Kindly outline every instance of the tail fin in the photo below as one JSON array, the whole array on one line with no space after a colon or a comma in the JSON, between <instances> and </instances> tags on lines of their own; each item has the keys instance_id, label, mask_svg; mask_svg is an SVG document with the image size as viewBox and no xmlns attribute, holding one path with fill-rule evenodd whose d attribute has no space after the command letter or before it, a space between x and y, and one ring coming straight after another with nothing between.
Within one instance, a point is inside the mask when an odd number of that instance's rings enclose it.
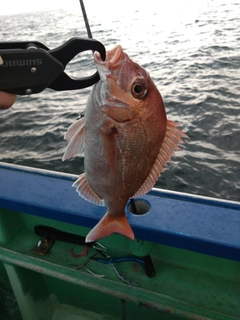
<instances>
[{"instance_id":1,"label":"tail fin","mask_svg":"<svg viewBox=\"0 0 240 320\"><path fill-rule=\"evenodd\" d=\"M102 238L104 238L112 234L113 233L117 233L125 236L131 239L132 240L134 240L134 234L132 230L126 217L125 213L122 215L118 217L112 216L107 213L104 216L98 223L88 234L85 241L90 242L98 240Z\"/></svg>"}]
</instances>

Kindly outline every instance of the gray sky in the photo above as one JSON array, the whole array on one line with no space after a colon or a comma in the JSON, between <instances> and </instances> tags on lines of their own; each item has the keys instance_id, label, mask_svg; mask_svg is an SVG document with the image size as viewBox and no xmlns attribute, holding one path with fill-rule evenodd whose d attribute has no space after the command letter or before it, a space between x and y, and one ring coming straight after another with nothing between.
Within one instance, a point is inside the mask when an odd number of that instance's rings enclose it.
<instances>
[{"instance_id":1,"label":"gray sky","mask_svg":"<svg viewBox=\"0 0 240 320\"><path fill-rule=\"evenodd\" d=\"M72 10L79 10L80 7L79 0L42 0L38 1L28 0L7 0L5 1L1 1L0 10L0 15L11 14L21 13L25 12L29 12L47 10L51 10L61 8L69 8ZM89 0L85 0L86 4Z\"/></svg>"}]
</instances>

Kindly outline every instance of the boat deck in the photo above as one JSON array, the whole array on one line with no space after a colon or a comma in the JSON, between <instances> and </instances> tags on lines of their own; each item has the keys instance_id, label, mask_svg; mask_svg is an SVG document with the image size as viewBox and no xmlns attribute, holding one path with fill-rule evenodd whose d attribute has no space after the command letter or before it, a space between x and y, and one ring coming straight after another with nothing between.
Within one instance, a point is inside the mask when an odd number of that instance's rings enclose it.
<instances>
[{"instance_id":1,"label":"boat deck","mask_svg":"<svg viewBox=\"0 0 240 320\"><path fill-rule=\"evenodd\" d=\"M88 256L77 258L70 252L80 253L84 250L82 246L57 240L46 256L35 255L32 250L40 239L34 232L35 226L42 225L78 235L85 236L105 212L105 208L96 206L82 199L71 186L76 176L9 165L1 163L0 168L0 307L2 311L0 318L6 320L15 319L19 320L62 319L74 320L107 319L166 319L215 319L220 320L239 319L240 309L240 203L224 201L160 190L153 190L136 202L140 213L147 210L146 214L134 215L129 210L129 203L126 208L128 218L136 236L134 242L118 235L113 235L100 241L108 249L107 253L114 257L137 256L142 257L150 254L155 270L155 276L148 278L141 264L129 261L116 264L118 270L126 279L138 285L129 285L118 278L111 265L88 259L97 253L93 248L89 248ZM89 270L105 278L93 276L83 269L76 270L74 265L87 263Z\"/></svg>"}]
</instances>

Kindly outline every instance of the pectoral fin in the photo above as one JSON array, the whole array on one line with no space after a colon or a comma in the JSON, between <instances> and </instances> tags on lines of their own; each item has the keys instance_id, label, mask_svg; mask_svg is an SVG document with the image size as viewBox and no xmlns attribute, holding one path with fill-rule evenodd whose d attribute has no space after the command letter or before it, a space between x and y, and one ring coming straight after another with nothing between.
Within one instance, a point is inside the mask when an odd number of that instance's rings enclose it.
<instances>
[{"instance_id":1,"label":"pectoral fin","mask_svg":"<svg viewBox=\"0 0 240 320\"><path fill-rule=\"evenodd\" d=\"M67 159L71 158L78 154L83 153L84 149L84 135L85 131L84 122L84 118L81 118L72 124L69 128L67 132L64 137L69 143L62 158L63 161Z\"/></svg>"}]
</instances>

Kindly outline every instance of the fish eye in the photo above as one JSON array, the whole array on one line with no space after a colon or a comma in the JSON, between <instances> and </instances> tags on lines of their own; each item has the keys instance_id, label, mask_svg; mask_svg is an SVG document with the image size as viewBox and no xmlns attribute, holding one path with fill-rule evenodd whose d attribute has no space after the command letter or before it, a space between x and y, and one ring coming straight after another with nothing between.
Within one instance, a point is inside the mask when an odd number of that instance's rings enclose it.
<instances>
[{"instance_id":1,"label":"fish eye","mask_svg":"<svg viewBox=\"0 0 240 320\"><path fill-rule=\"evenodd\" d=\"M148 89L146 85L147 84L142 81L140 81L138 80L133 83L131 88L131 92L133 96L134 97L138 99L142 99L147 95Z\"/></svg>"}]
</instances>

